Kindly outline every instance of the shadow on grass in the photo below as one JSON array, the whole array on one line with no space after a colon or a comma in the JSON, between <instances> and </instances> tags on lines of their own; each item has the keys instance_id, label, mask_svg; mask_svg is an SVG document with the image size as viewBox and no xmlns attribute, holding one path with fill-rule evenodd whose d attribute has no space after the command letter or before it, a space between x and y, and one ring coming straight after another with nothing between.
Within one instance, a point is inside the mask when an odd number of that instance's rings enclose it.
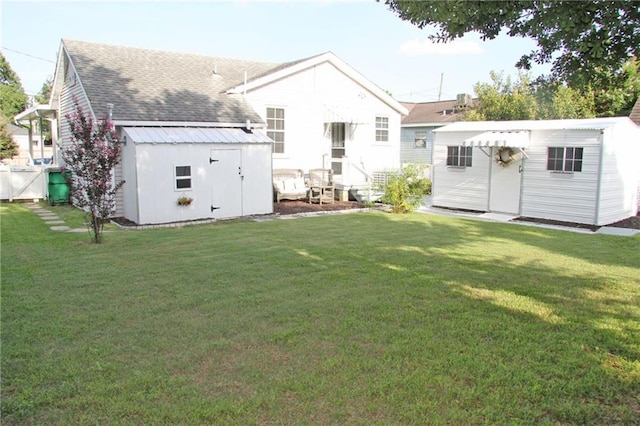
<instances>
[{"instance_id":1,"label":"shadow on grass","mask_svg":"<svg viewBox=\"0 0 640 426\"><path fill-rule=\"evenodd\" d=\"M114 232L103 246L76 243L83 237L43 232L33 219L13 208L3 213L3 368L7 385L3 389L3 413L14 419L55 417L58 407L87 406L86 420L107 420L105 409L125 415L135 412L140 422L158 423L174 421L208 423L222 419L237 423L259 418L266 423L301 423L313 417L319 423L348 423L356 419L378 423L631 423L638 418L639 371L640 275L631 239L577 234L425 215L356 214L130 232ZM157 400L172 401L169 410L157 411ZM115 387L128 390L120 396L111 395ZM47 401L62 394L53 408ZM48 277L39 270L56 271ZM63 387L72 382L76 391Z\"/></svg>"}]
</instances>

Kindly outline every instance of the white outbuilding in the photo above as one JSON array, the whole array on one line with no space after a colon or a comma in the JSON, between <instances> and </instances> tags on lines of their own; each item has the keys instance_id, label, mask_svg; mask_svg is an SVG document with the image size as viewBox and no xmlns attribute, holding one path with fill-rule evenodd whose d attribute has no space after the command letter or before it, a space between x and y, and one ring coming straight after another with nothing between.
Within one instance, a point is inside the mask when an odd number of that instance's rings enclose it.
<instances>
[{"instance_id":1,"label":"white outbuilding","mask_svg":"<svg viewBox=\"0 0 640 426\"><path fill-rule=\"evenodd\" d=\"M640 178L640 128L627 117L614 118L520 121L458 122L435 130L432 204L438 207L510 214L516 216L602 226L625 219L638 213Z\"/></svg>"}]
</instances>

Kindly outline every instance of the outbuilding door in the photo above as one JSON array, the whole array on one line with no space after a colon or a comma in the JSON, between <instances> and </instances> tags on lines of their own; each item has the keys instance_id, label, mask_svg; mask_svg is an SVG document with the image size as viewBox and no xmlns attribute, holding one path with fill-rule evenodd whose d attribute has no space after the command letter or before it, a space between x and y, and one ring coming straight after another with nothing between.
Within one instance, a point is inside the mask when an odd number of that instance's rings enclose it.
<instances>
[{"instance_id":1,"label":"outbuilding door","mask_svg":"<svg viewBox=\"0 0 640 426\"><path fill-rule=\"evenodd\" d=\"M491 179L489 199L489 211L512 214L516 215L520 214L521 175L522 171L522 158L519 152L515 155L516 160L511 161L507 166L501 166L495 162L495 157L498 148L493 147L492 150ZM519 150L513 149L517 152Z\"/></svg>"},{"instance_id":2,"label":"outbuilding door","mask_svg":"<svg viewBox=\"0 0 640 426\"><path fill-rule=\"evenodd\" d=\"M211 213L214 218L224 218L239 217L243 215L243 211L242 204L243 200L242 187L243 176L242 167L242 155L240 149L212 149L210 158L212 194Z\"/></svg>"}]
</instances>

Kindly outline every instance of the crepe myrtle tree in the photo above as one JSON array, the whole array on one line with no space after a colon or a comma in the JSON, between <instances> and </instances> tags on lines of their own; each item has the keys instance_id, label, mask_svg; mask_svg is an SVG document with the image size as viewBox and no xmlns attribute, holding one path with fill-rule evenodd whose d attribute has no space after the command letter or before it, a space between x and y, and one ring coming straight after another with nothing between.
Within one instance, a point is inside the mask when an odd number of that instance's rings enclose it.
<instances>
[{"instance_id":1,"label":"crepe myrtle tree","mask_svg":"<svg viewBox=\"0 0 640 426\"><path fill-rule=\"evenodd\" d=\"M94 119L91 113L85 113L74 97L74 113L65 115L69 125L72 140L70 144L62 149L62 158L65 164L64 168L71 185L71 200L73 204L86 212L87 219L86 223L93 242L98 243L102 241L103 226L106 220L111 217L115 208L115 195L118 189L123 185L125 181L115 182L112 173L114 168L120 161L121 148L113 124L108 117L98 120Z\"/></svg>"}]
</instances>

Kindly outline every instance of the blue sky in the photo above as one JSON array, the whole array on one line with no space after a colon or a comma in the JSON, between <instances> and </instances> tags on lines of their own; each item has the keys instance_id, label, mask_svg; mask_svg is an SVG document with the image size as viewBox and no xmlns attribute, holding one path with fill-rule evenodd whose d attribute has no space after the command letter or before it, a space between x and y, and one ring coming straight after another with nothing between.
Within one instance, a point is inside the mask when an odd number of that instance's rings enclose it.
<instances>
[{"instance_id":1,"label":"blue sky","mask_svg":"<svg viewBox=\"0 0 640 426\"><path fill-rule=\"evenodd\" d=\"M433 29L422 30L401 20L384 5L373 0L321 0L259 1L255 0L219 1L62 1L30 1L0 0L2 53L19 76L27 94L36 94L47 77L53 74L61 38L270 62L287 62L331 51L381 88L390 92L399 100L417 102L438 100L442 76L441 100L454 99L457 93L472 93L475 82L490 82L490 70L500 71L513 76L518 75L514 65L519 57L536 46L531 40L502 37L484 43L475 34L446 45L433 45L426 40ZM548 71L546 67L533 70L533 76Z\"/></svg>"}]
</instances>

